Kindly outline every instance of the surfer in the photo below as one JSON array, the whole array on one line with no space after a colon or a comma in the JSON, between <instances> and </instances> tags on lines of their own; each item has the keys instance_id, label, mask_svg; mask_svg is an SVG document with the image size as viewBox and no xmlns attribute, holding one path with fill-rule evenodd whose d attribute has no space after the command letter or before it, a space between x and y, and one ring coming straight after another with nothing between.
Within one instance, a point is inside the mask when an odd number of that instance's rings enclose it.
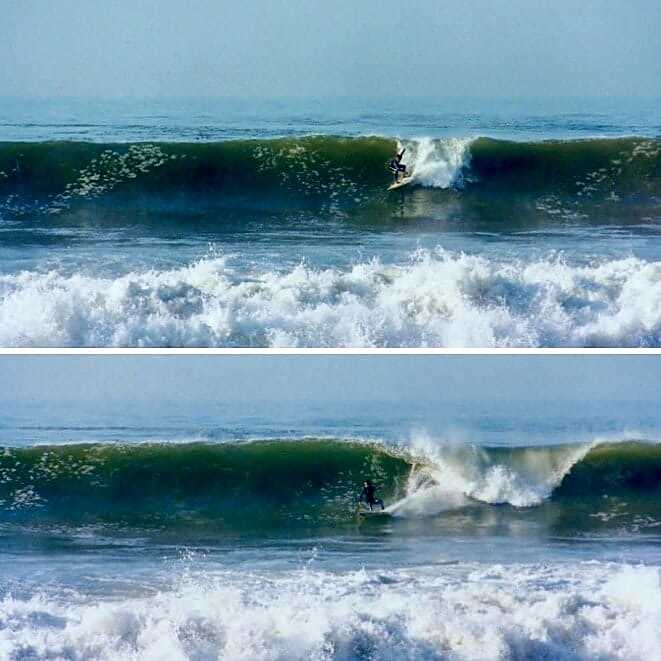
<instances>
[{"instance_id":1,"label":"surfer","mask_svg":"<svg viewBox=\"0 0 661 661\"><path fill-rule=\"evenodd\" d=\"M360 495L359 499L359 503L365 500L369 507L371 512L373 510L373 506L379 504L384 511L384 505L383 500L376 498L376 488L373 483L369 480L365 480L363 484L363 489Z\"/></svg>"},{"instance_id":2,"label":"surfer","mask_svg":"<svg viewBox=\"0 0 661 661\"><path fill-rule=\"evenodd\" d=\"M405 176L407 172L407 168L405 164L401 162L406 149L404 148L392 158L389 164L389 168L393 173L395 177L395 183L399 183L400 179L400 174Z\"/></svg>"}]
</instances>

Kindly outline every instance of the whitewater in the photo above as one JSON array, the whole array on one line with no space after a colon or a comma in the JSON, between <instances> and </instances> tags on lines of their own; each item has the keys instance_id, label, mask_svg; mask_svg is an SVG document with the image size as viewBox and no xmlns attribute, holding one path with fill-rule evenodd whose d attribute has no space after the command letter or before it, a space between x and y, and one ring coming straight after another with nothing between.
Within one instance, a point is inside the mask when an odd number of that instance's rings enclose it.
<instances>
[{"instance_id":1,"label":"whitewater","mask_svg":"<svg viewBox=\"0 0 661 661\"><path fill-rule=\"evenodd\" d=\"M40 273L26 271L0 277L0 343L4 346L136 346L330 347L427 346L538 347L657 346L661 338L661 262L632 257L577 264L557 254L535 259L491 258L439 248L412 252L405 263L384 264L377 257L340 268L319 268L305 261L288 269L245 272L231 257L210 256L179 268L139 270L113 278L76 274L66 275L55 269Z\"/></svg>"},{"instance_id":2,"label":"whitewater","mask_svg":"<svg viewBox=\"0 0 661 661\"><path fill-rule=\"evenodd\" d=\"M364 570L334 573L317 569L313 560L308 567L293 571L240 573L222 568L201 570L193 560L174 585L152 589L153 595L120 599L114 596L92 604L81 594L71 595L65 600L44 590L27 598L7 597L0 602L0 650L7 658L130 659L362 659L481 659L522 659L531 657L640 660L653 658L661 642L661 579L658 569L622 564L591 562L552 567L545 564L480 566L461 562L451 568L433 565L401 570Z\"/></svg>"}]
</instances>

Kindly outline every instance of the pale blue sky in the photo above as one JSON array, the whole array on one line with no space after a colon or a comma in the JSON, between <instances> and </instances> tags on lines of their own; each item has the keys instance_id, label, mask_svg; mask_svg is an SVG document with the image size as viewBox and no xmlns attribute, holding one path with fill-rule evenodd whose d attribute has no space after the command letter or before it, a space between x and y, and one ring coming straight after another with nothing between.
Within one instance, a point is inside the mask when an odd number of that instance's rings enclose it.
<instances>
[{"instance_id":1,"label":"pale blue sky","mask_svg":"<svg viewBox=\"0 0 661 661\"><path fill-rule=\"evenodd\" d=\"M616 400L658 400L661 392L661 355L633 356L612 356L554 355L540 356L346 355L176 356L77 356L73 355L25 356L0 356L0 401L98 401L119 400L156 403L167 401L223 401L250 402L266 400L271 402L305 400L324 402L343 401L450 402L486 399L506 399L539 401L562 400L593 402Z\"/></svg>"},{"instance_id":2,"label":"pale blue sky","mask_svg":"<svg viewBox=\"0 0 661 661\"><path fill-rule=\"evenodd\" d=\"M3 0L1 9L0 32L0 94L22 96L338 96L456 96L460 97L653 96L661 95L661 4L656 0L467 0L453 3L436 0L332 0L245 0L237 3L224 0L106 0L95 2L80 0Z\"/></svg>"}]
</instances>

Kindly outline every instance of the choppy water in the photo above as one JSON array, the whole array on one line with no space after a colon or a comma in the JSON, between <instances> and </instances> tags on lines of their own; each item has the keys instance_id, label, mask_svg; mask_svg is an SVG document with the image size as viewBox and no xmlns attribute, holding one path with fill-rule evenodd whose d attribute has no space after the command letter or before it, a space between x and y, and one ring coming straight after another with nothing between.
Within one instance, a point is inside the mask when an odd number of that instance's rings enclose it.
<instances>
[{"instance_id":1,"label":"choppy water","mask_svg":"<svg viewBox=\"0 0 661 661\"><path fill-rule=\"evenodd\" d=\"M660 341L661 280L658 222L661 155L659 104L559 102L554 106L536 104L399 102L319 101L241 102L5 103L0 114L0 339L3 346L658 346ZM415 185L389 194L386 163L397 146L404 146Z\"/></svg>"}]
</instances>

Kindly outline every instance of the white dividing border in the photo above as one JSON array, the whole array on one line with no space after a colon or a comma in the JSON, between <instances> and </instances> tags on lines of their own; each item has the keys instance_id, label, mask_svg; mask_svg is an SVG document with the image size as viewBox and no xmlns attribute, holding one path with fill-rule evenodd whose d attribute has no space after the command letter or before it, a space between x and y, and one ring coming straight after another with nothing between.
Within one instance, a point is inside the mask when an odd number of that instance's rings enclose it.
<instances>
[{"instance_id":1,"label":"white dividing border","mask_svg":"<svg viewBox=\"0 0 661 661\"><path fill-rule=\"evenodd\" d=\"M263 348L100 348L0 348L0 355L181 355L494 355L619 355L661 355L661 347L657 348L430 348Z\"/></svg>"}]
</instances>

